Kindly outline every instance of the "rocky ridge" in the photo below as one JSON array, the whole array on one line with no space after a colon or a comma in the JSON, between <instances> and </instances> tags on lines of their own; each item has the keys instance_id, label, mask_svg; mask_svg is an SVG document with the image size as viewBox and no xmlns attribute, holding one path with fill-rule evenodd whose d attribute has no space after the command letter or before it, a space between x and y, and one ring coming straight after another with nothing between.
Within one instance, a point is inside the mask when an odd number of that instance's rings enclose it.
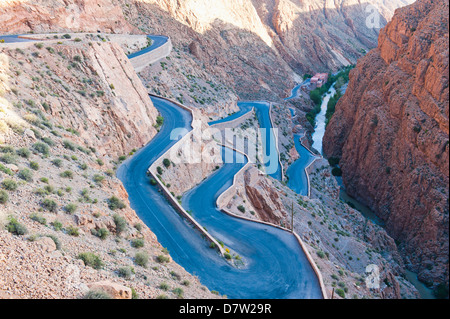
<instances>
[{"instance_id":1,"label":"rocky ridge","mask_svg":"<svg viewBox=\"0 0 450 319\"><path fill-rule=\"evenodd\" d=\"M448 287L448 228L449 142L448 35L448 2L421 0L410 6L398 10L390 23L380 33L378 47L360 60L350 76L350 81L347 91L336 107L336 112L327 129L324 140L324 149L328 157L339 157L347 192L368 205L385 221L388 232L398 241L408 267L419 273L419 278L432 286L443 285Z\"/></svg>"}]
</instances>

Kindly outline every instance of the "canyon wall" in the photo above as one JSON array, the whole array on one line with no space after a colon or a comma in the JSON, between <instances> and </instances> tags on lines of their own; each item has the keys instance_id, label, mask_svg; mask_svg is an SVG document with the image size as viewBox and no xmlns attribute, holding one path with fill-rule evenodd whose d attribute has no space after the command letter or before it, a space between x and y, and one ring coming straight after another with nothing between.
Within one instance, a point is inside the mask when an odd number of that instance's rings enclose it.
<instances>
[{"instance_id":1,"label":"canyon wall","mask_svg":"<svg viewBox=\"0 0 450 319\"><path fill-rule=\"evenodd\" d=\"M0 33L18 34L32 32L36 33L73 31L71 32L95 32L99 31L111 33L135 33L139 31L128 23L124 18L121 7L110 0L97 0L93 1L77 0L71 0L67 1L59 0L5 0L0 2Z\"/></svg>"},{"instance_id":2,"label":"canyon wall","mask_svg":"<svg viewBox=\"0 0 450 319\"><path fill-rule=\"evenodd\" d=\"M336 107L336 112L327 129L324 140L324 150L328 157L336 157L341 159L340 163L347 192L366 203L385 221L388 232L397 240L409 267L419 273L419 278L431 284L448 283L448 248L449 138L448 39L448 1L421 0L410 6L398 10L390 23L380 33L378 47L359 61L356 68L351 72L348 89Z\"/></svg>"},{"instance_id":3,"label":"canyon wall","mask_svg":"<svg viewBox=\"0 0 450 319\"><path fill-rule=\"evenodd\" d=\"M376 0L364 2L350 0L328 1L247 0L183 1L153 0L123 1L123 9L128 21L145 32L169 35L180 50L188 52L210 73L215 75L233 88L242 99L253 99L285 97L295 82L299 80L298 73L335 70L345 65L356 63L357 58L361 57L370 49L375 47L379 30L392 15L395 8L412 2L412 0L390 1L388 5L383 1ZM376 27L366 23L375 13L377 17Z\"/></svg>"},{"instance_id":4,"label":"canyon wall","mask_svg":"<svg viewBox=\"0 0 450 319\"><path fill-rule=\"evenodd\" d=\"M180 1L158 0L120 0L72 1L50 0L43 1L9 0L0 4L0 33L78 32L145 33L169 35L177 48L189 54L187 58L197 60L200 67L213 74L223 83L235 90L241 99L269 98L274 99L285 97L296 82L300 81L299 73L335 70L345 65L354 63L370 49L376 46L376 40L380 29L392 15L395 8L411 2L413 0L397 0L386 3L380 0L362 2L354 0L325 1L311 0L306 1L294 0L232 0L198 1L188 0Z\"/></svg>"}]
</instances>

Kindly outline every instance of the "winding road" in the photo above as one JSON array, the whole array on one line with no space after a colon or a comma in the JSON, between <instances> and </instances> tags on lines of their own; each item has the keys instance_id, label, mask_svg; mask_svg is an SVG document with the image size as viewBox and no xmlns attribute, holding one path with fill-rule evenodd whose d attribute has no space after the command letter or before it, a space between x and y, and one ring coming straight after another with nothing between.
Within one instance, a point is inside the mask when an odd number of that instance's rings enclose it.
<instances>
[{"instance_id":1,"label":"winding road","mask_svg":"<svg viewBox=\"0 0 450 319\"><path fill-rule=\"evenodd\" d=\"M234 176L245 164L245 160L236 160L235 163L226 163L202 183L187 193L182 200L183 207L191 211L195 219L215 237L244 259L243 267L234 267L214 249L210 248L209 244L193 226L175 210L158 187L152 186L147 175L148 169L157 159L178 142L169 137L174 129L184 128L186 132L192 130L192 116L190 112L165 99L151 97L153 104L165 119L159 133L143 148L132 157L126 160L117 170L117 176L122 182L129 195L130 204L144 223L154 232L162 246L166 247L174 261L182 266L190 273L195 275L211 290L215 290L234 299L322 299L323 295L318 277L295 236L286 230L271 226L230 216L217 209L216 202L219 195L232 185ZM275 149L276 137L270 133L264 142L268 164L277 167L270 176L281 180L282 173L278 153ZM242 107L255 107L262 128L272 128L270 117L270 102L241 102ZM151 36L153 45L128 57L132 58L151 51L164 44L164 37ZM225 157L227 152L234 152L235 158L242 156L228 148L222 148L222 156ZM19 42L17 36L6 39L12 42Z\"/></svg>"},{"instance_id":2,"label":"winding road","mask_svg":"<svg viewBox=\"0 0 450 319\"><path fill-rule=\"evenodd\" d=\"M153 103L166 120L158 134L150 143L121 165L118 170L117 175L124 185L129 195L131 206L156 235L160 243L169 250L172 258L189 272L199 277L200 281L210 289L218 291L230 298L247 299L304 299L309 298L318 299L322 298L322 293L315 273L295 237L289 232L273 227L229 216L217 209L216 202L218 196L232 184L234 175L245 165L242 160L226 164L198 186L184 196L182 202L184 208L192 212L195 219L212 235L245 259L245 267L241 269L234 267L209 246L199 233L180 216L155 186L151 186L146 174L148 167L177 141L170 140L170 132L176 128L185 128L191 130L191 117L189 112L164 99L152 98ZM232 150L223 147L223 156ZM236 153L236 157L243 156Z\"/></svg>"},{"instance_id":3,"label":"winding road","mask_svg":"<svg viewBox=\"0 0 450 319\"><path fill-rule=\"evenodd\" d=\"M152 44L146 48L134 53L127 56L130 59L140 56L144 54L152 51L164 45L169 39L167 36L163 36L147 35L147 36L152 42Z\"/></svg>"}]
</instances>

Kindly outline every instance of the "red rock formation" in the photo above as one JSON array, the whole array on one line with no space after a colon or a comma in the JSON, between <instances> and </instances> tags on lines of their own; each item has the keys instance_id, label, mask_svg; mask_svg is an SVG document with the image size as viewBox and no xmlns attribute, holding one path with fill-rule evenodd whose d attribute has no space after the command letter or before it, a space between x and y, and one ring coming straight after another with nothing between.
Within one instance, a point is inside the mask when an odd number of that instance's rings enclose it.
<instances>
[{"instance_id":1,"label":"red rock formation","mask_svg":"<svg viewBox=\"0 0 450 319\"><path fill-rule=\"evenodd\" d=\"M357 67L351 72L349 86L345 94L336 107L336 112L327 129L324 140L324 150L328 157L339 157L347 192L365 202L385 220L388 232L399 241L406 260L419 275L420 279L433 283L448 282L448 238L449 146L449 93L448 84L449 76L448 1L419 0L413 5L397 10L391 22L380 32L378 48L373 50L358 62Z\"/></svg>"},{"instance_id":2,"label":"red rock formation","mask_svg":"<svg viewBox=\"0 0 450 319\"><path fill-rule=\"evenodd\" d=\"M113 4L111 0L92 0L88 1L82 0L67 0L63 1L59 0L32 1L26 0L4 0L0 2L0 33L10 33L10 34L31 32L38 33L42 32L69 31L76 32L80 31L87 32L97 32L97 30L110 33L138 33L139 31L128 23L124 17L120 6Z\"/></svg>"}]
</instances>

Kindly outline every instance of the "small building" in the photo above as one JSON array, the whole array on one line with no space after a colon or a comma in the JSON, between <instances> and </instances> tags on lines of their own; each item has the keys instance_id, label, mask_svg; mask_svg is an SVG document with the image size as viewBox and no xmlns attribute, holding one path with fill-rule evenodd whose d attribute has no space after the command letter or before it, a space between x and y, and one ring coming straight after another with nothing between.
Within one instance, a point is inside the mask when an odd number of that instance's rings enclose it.
<instances>
[{"instance_id":1,"label":"small building","mask_svg":"<svg viewBox=\"0 0 450 319\"><path fill-rule=\"evenodd\" d=\"M328 74L326 73L317 73L316 75L312 77L310 81L311 85L317 87L315 88L319 88L323 86L328 80Z\"/></svg>"}]
</instances>

